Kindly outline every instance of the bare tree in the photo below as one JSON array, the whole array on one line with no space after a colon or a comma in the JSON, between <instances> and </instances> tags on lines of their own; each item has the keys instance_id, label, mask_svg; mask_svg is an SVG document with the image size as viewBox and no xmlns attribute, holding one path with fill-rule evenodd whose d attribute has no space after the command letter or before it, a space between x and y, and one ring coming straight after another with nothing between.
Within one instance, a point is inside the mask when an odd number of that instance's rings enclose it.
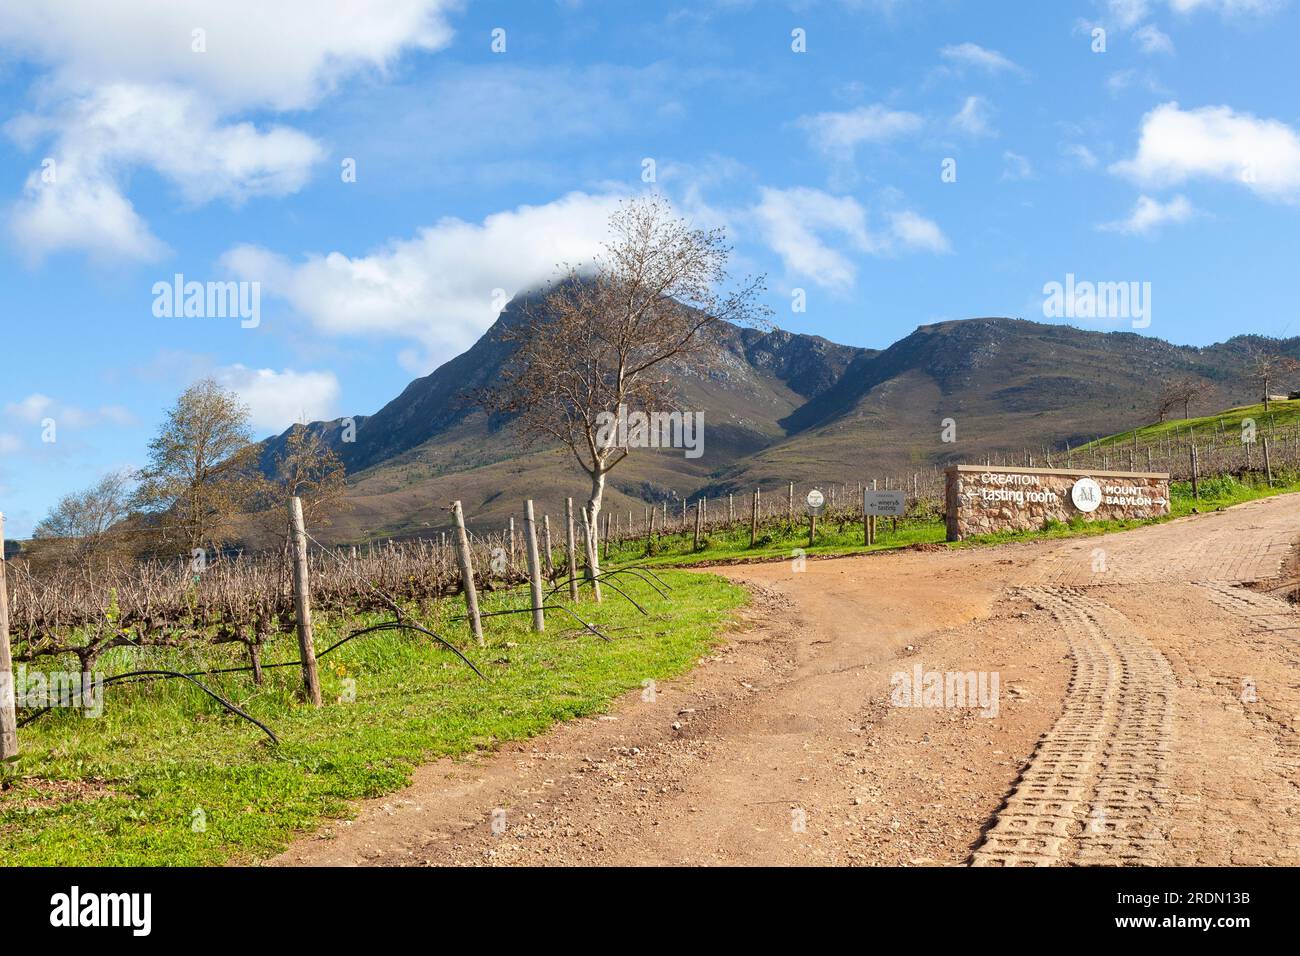
<instances>
[{"instance_id":1,"label":"bare tree","mask_svg":"<svg viewBox=\"0 0 1300 956\"><path fill-rule=\"evenodd\" d=\"M115 527L128 516L132 477L129 471L115 471L107 474L90 488L63 496L33 531L34 538L53 547L58 558L88 563L115 559L123 549L123 536L115 533Z\"/></svg>"},{"instance_id":2,"label":"bare tree","mask_svg":"<svg viewBox=\"0 0 1300 956\"><path fill-rule=\"evenodd\" d=\"M1157 394L1155 404L1155 410L1159 422L1164 422L1167 415L1179 404L1179 398L1174 389L1173 383L1166 383Z\"/></svg>"},{"instance_id":3,"label":"bare tree","mask_svg":"<svg viewBox=\"0 0 1300 956\"><path fill-rule=\"evenodd\" d=\"M1214 386L1207 382L1194 376L1184 376L1165 383L1159 394L1157 408L1160 421L1164 421L1166 415L1179 405L1183 406L1184 418L1190 418L1190 409L1191 403L1214 390Z\"/></svg>"},{"instance_id":4,"label":"bare tree","mask_svg":"<svg viewBox=\"0 0 1300 956\"><path fill-rule=\"evenodd\" d=\"M345 466L319 432L300 422L291 427L284 450L276 459L276 475L286 497L296 496L303 499L304 509L308 511L322 508L339 497L346 487Z\"/></svg>"},{"instance_id":5,"label":"bare tree","mask_svg":"<svg viewBox=\"0 0 1300 956\"><path fill-rule=\"evenodd\" d=\"M235 394L222 388L216 381L208 377L184 390L149 446L150 465L138 473L141 483L132 501L144 512L155 516L162 541L195 549L224 544L233 529L233 518L250 504L262 485L256 466L257 446L252 444L247 410Z\"/></svg>"},{"instance_id":6,"label":"bare tree","mask_svg":"<svg viewBox=\"0 0 1300 956\"><path fill-rule=\"evenodd\" d=\"M1249 358L1248 373L1251 383L1262 392L1265 411L1269 411L1272 388L1280 381L1300 370L1300 361L1281 353L1276 342L1266 342L1262 344L1252 344L1249 348Z\"/></svg>"},{"instance_id":7,"label":"bare tree","mask_svg":"<svg viewBox=\"0 0 1300 956\"><path fill-rule=\"evenodd\" d=\"M660 198L648 197L625 202L610 216L610 236L600 256L585 269L570 267L537 308L529 308L519 323L503 334L516 348L499 385L480 394L480 403L490 411L509 415L527 443L556 441L568 448L591 484L584 515L592 531L587 564L598 574L598 547L594 545L607 476L631 451L609 423L622 414L678 411L678 396L668 376L671 368L704 364L717 346L710 328L719 322L750 323L761 321L766 311L756 303L764 281L750 278L738 288L727 291L729 250L722 230L693 229Z\"/></svg>"},{"instance_id":8,"label":"bare tree","mask_svg":"<svg viewBox=\"0 0 1300 956\"><path fill-rule=\"evenodd\" d=\"M273 480L267 483L268 492L267 511L287 535L287 516L283 503L290 497L300 497L305 516L315 518L318 525L327 521L329 514L342 506L342 497L346 488L346 470L344 464L319 431L299 421L293 425L285 441L284 450L276 457Z\"/></svg>"}]
</instances>

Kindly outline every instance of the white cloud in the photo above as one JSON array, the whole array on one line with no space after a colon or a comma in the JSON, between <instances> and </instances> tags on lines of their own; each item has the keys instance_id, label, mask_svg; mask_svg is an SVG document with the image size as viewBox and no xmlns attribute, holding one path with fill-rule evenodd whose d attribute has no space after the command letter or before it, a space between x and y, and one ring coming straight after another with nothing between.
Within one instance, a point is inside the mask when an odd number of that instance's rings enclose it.
<instances>
[{"instance_id":1,"label":"white cloud","mask_svg":"<svg viewBox=\"0 0 1300 956\"><path fill-rule=\"evenodd\" d=\"M14 454L22 448L22 442L16 435L0 432L0 455Z\"/></svg>"},{"instance_id":2,"label":"white cloud","mask_svg":"<svg viewBox=\"0 0 1300 956\"><path fill-rule=\"evenodd\" d=\"M1017 181L1031 178L1033 174L1032 165L1026 157L1009 150L1003 153L1004 168L1001 179L1005 181Z\"/></svg>"},{"instance_id":3,"label":"white cloud","mask_svg":"<svg viewBox=\"0 0 1300 956\"><path fill-rule=\"evenodd\" d=\"M1143 52L1149 54L1174 54L1174 44L1169 35L1163 32L1153 24L1147 24L1140 27L1134 32L1134 36Z\"/></svg>"},{"instance_id":4,"label":"white cloud","mask_svg":"<svg viewBox=\"0 0 1300 956\"><path fill-rule=\"evenodd\" d=\"M48 415L53 406L53 400L42 394L36 393L30 395L18 402L7 403L4 410L6 417L28 424L36 423Z\"/></svg>"},{"instance_id":5,"label":"white cloud","mask_svg":"<svg viewBox=\"0 0 1300 956\"><path fill-rule=\"evenodd\" d=\"M1225 17L1232 17L1252 15L1264 15L1274 12L1284 5L1285 0L1169 0L1170 7L1180 13L1189 13L1203 9L1211 10Z\"/></svg>"},{"instance_id":6,"label":"white cloud","mask_svg":"<svg viewBox=\"0 0 1300 956\"><path fill-rule=\"evenodd\" d=\"M117 82L146 85L183 85L228 110L262 107L281 110L309 107L344 78L360 69L384 70L405 50L435 50L447 45L452 35L445 18L460 3L435 0L225 0L221 3L161 2L154 0L65 0L52 4L35 4L22 0L0 0L0 45L51 69L60 88L81 92ZM192 33L196 29L206 30L206 52L194 52Z\"/></svg>"},{"instance_id":7,"label":"white cloud","mask_svg":"<svg viewBox=\"0 0 1300 956\"><path fill-rule=\"evenodd\" d=\"M8 421L29 425L39 425L47 418L53 419L58 427L81 428L103 425L130 426L137 423L131 412L121 405L103 405L96 409L83 409L77 406L61 403L41 393L34 393L18 401L7 403L4 407L4 416Z\"/></svg>"},{"instance_id":8,"label":"white cloud","mask_svg":"<svg viewBox=\"0 0 1300 956\"><path fill-rule=\"evenodd\" d=\"M992 74L1008 71L1019 73L1023 72L1021 68L998 51L988 49L971 42L965 42L960 44L945 46L939 51L942 58L959 67L968 66L978 68Z\"/></svg>"},{"instance_id":9,"label":"white cloud","mask_svg":"<svg viewBox=\"0 0 1300 956\"><path fill-rule=\"evenodd\" d=\"M823 241L822 236L827 233L838 236L856 250L867 252L878 251L879 246L866 229L866 210L853 197L836 197L816 189L798 187L790 189L763 188L754 213L767 243L781 258L787 269L820 285L847 287L856 279L856 267L848 256Z\"/></svg>"},{"instance_id":10,"label":"white cloud","mask_svg":"<svg viewBox=\"0 0 1300 956\"><path fill-rule=\"evenodd\" d=\"M619 194L592 195L576 192L543 206L525 206L488 216L480 224L447 217L407 239L396 239L367 255L351 256L339 251L309 255L299 264L258 246L239 246L227 252L221 262L241 279L262 281L263 293L281 298L328 335L379 335L413 339L424 346L426 370L432 361L449 357L472 344L494 321L502 303L494 290L502 290L507 298L555 277L562 263L582 264L598 254Z\"/></svg>"},{"instance_id":11,"label":"white cloud","mask_svg":"<svg viewBox=\"0 0 1300 956\"><path fill-rule=\"evenodd\" d=\"M1106 4L1110 19L1121 28L1126 29L1133 27L1145 19L1149 12L1149 5L1148 0L1107 0Z\"/></svg>"},{"instance_id":12,"label":"white cloud","mask_svg":"<svg viewBox=\"0 0 1300 956\"><path fill-rule=\"evenodd\" d=\"M952 117L951 124L959 130L973 136L983 136L991 133L991 108L983 97L976 95L971 95L966 98L960 111Z\"/></svg>"},{"instance_id":13,"label":"white cloud","mask_svg":"<svg viewBox=\"0 0 1300 956\"><path fill-rule=\"evenodd\" d=\"M338 379L332 372L298 371L287 369L278 372L272 369L253 369L240 364L217 368L212 375L221 385L235 392L250 409L250 421L256 431L278 433L299 421L327 420L334 417L340 390Z\"/></svg>"},{"instance_id":14,"label":"white cloud","mask_svg":"<svg viewBox=\"0 0 1300 956\"><path fill-rule=\"evenodd\" d=\"M923 121L918 115L903 111L893 111L879 103L842 112L826 112L800 117L795 123L808 134L811 143L820 151L841 160L851 159L857 147L865 143L884 143L915 133L922 127Z\"/></svg>"},{"instance_id":15,"label":"white cloud","mask_svg":"<svg viewBox=\"0 0 1300 956\"><path fill-rule=\"evenodd\" d=\"M78 249L102 259L157 260L168 251L134 209L123 188L133 168L149 167L177 186L186 201L195 205L221 198L236 203L253 196L286 194L301 188L324 151L311 137L279 126L261 130L230 118L250 109L308 109L346 77L363 70L384 71L404 50L436 50L451 39L444 16L456 0L228 0L222 4L160 3L155 0L69 0L44 7L19 0L0 0L0 50L49 71L34 84L41 112L8 123L6 131L29 150L50 143L46 156L56 161L54 182L47 182L38 170L29 177L8 225L24 253L34 261L59 250ZM195 48L194 30L204 30L202 51Z\"/></svg>"},{"instance_id":16,"label":"white cloud","mask_svg":"<svg viewBox=\"0 0 1300 956\"><path fill-rule=\"evenodd\" d=\"M1098 165L1098 160L1095 154L1086 145L1075 143L1061 145L1061 153L1074 161L1083 168L1092 169Z\"/></svg>"},{"instance_id":17,"label":"white cloud","mask_svg":"<svg viewBox=\"0 0 1300 956\"><path fill-rule=\"evenodd\" d=\"M1132 158L1111 165L1110 170L1149 188L1177 185L1193 179L1210 179L1240 183L1266 199L1284 201L1300 200L1300 134L1280 121L1255 118L1252 114L1235 112L1227 106L1207 107L1184 111L1175 102L1160 105L1144 116L1136 153Z\"/></svg>"},{"instance_id":18,"label":"white cloud","mask_svg":"<svg viewBox=\"0 0 1300 956\"><path fill-rule=\"evenodd\" d=\"M1115 232L1130 235L1150 235L1166 223L1182 223L1192 218L1196 211L1186 197L1179 195L1164 203L1143 194L1138 199L1131 213L1126 219L1100 224L1097 228L1102 231Z\"/></svg>"},{"instance_id":19,"label":"white cloud","mask_svg":"<svg viewBox=\"0 0 1300 956\"><path fill-rule=\"evenodd\" d=\"M1163 96L1168 95L1168 90L1160 82L1152 71L1130 68L1110 73L1105 80L1106 88L1111 95L1117 97L1131 87L1138 87L1155 96Z\"/></svg>"},{"instance_id":20,"label":"white cloud","mask_svg":"<svg viewBox=\"0 0 1300 956\"><path fill-rule=\"evenodd\" d=\"M911 211L900 211L889 214L892 235L906 248L941 253L950 251L950 243L936 223Z\"/></svg>"},{"instance_id":21,"label":"white cloud","mask_svg":"<svg viewBox=\"0 0 1300 956\"><path fill-rule=\"evenodd\" d=\"M788 189L763 188L752 214L765 241L778 255L789 272L823 286L844 289L856 281L856 265L851 257L853 253L876 255L888 254L898 248L943 252L949 250L948 241L936 224L912 212L899 211L889 214L890 229L884 234L874 234L868 229L866 209L853 197L832 195L817 189L797 187Z\"/></svg>"},{"instance_id":22,"label":"white cloud","mask_svg":"<svg viewBox=\"0 0 1300 956\"><path fill-rule=\"evenodd\" d=\"M196 205L221 197L237 204L255 195L281 195L296 191L306 182L311 167L324 155L320 146L308 136L280 126L259 132L250 122L223 124L202 99L185 90L115 84L63 104L54 118L23 115L6 125L10 134L28 148L53 137L52 166L33 172L26 181L23 197L16 205L9 225L25 255L34 260L64 249L80 249L106 259L155 260L166 251L119 189L120 170L132 167L150 167L178 186L184 200Z\"/></svg>"}]
</instances>

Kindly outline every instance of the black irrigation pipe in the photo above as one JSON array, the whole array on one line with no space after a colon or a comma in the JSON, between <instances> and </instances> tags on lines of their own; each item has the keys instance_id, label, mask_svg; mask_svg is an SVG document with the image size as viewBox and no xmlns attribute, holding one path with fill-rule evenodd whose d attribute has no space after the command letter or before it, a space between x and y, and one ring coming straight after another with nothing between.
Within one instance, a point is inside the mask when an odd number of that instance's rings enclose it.
<instances>
[{"instance_id":1,"label":"black irrigation pipe","mask_svg":"<svg viewBox=\"0 0 1300 956\"><path fill-rule=\"evenodd\" d=\"M667 597L666 591L653 581L646 578L640 567L626 567L604 572L601 574L632 574L649 585L658 592L661 597ZM664 588L671 590L669 586L660 581Z\"/></svg>"},{"instance_id":2,"label":"black irrigation pipe","mask_svg":"<svg viewBox=\"0 0 1300 956\"><path fill-rule=\"evenodd\" d=\"M565 612L575 619L585 629L606 641L612 640L593 625L587 622L570 609L560 604L547 603L544 599L542 607ZM506 609L481 613L480 617L491 617L527 613L531 613L535 608L530 607ZM449 620L468 620L468 615L463 614L454 616Z\"/></svg>"},{"instance_id":3,"label":"black irrigation pipe","mask_svg":"<svg viewBox=\"0 0 1300 956\"><path fill-rule=\"evenodd\" d=\"M133 683L138 682L132 678L181 678L191 683L220 704L228 711L255 725L265 733L276 746L281 742L270 728L209 688L188 674L167 670L145 670L116 675L103 679L102 686L107 687L112 685L129 681ZM18 722L19 727L25 726L51 711L54 707L46 707Z\"/></svg>"},{"instance_id":4,"label":"black irrigation pipe","mask_svg":"<svg viewBox=\"0 0 1300 956\"><path fill-rule=\"evenodd\" d=\"M622 573L622 569L611 572L602 572L594 579L583 577L579 586L584 584L590 586L603 579L605 584L633 604L643 615L648 616L649 612L640 604L623 590L607 579L611 574ZM574 578L565 578L562 582L551 589L546 596L548 597L563 589Z\"/></svg>"},{"instance_id":5,"label":"black irrigation pipe","mask_svg":"<svg viewBox=\"0 0 1300 956\"><path fill-rule=\"evenodd\" d=\"M251 666L214 669L189 673L159 669L138 671L114 675L103 680L103 687L125 682L142 683L157 679L181 678L197 686L229 711L258 726L278 745L280 740L267 726L195 679L199 676L250 672L256 669ZM417 624L406 621L396 620L362 628L339 640L317 656L318 660L355 638L374 632L407 629L419 631L432 637L453 652L483 680L489 680L462 652L437 634ZM20 720L18 726L23 728L51 711L54 707L46 707ZM261 665L263 670L302 665L300 660ZM610 640L602 634L602 638Z\"/></svg>"}]
</instances>

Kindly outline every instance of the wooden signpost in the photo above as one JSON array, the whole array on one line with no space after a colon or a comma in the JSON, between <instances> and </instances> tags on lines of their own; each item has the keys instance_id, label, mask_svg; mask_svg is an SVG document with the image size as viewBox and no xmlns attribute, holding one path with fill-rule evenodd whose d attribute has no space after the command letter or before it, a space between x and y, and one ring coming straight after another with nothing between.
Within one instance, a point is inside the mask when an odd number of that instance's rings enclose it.
<instances>
[{"instance_id":1,"label":"wooden signpost","mask_svg":"<svg viewBox=\"0 0 1300 956\"><path fill-rule=\"evenodd\" d=\"M819 489L814 489L809 492L806 500L808 512L810 517L809 544L810 549L815 543L817 517L825 507L825 497Z\"/></svg>"},{"instance_id":2,"label":"wooden signpost","mask_svg":"<svg viewBox=\"0 0 1300 956\"><path fill-rule=\"evenodd\" d=\"M896 521L897 517L905 515L906 501L905 494L901 489L883 490L863 490L864 544L871 545L876 543L877 518L881 516L892 517Z\"/></svg>"}]
</instances>

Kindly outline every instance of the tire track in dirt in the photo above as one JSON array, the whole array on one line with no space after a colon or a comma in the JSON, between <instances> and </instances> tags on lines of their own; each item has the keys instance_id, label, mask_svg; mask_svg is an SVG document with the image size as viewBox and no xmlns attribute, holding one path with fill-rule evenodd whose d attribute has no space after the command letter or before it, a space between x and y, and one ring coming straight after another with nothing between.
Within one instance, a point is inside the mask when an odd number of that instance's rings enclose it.
<instances>
[{"instance_id":1,"label":"tire track in dirt","mask_svg":"<svg viewBox=\"0 0 1300 956\"><path fill-rule=\"evenodd\" d=\"M1024 593L1050 612L1063 630L1074 658L1074 670L1061 717L1041 741L1031 761L970 860L973 866L1043 866L1067 863L1141 865L1156 863L1165 840L1156 825L1157 815L1169 800L1167 774L1171 743L1174 678L1167 660L1120 614L1099 598L1078 590L1027 588Z\"/></svg>"},{"instance_id":2,"label":"tire track in dirt","mask_svg":"<svg viewBox=\"0 0 1300 956\"><path fill-rule=\"evenodd\" d=\"M1296 608L1283 600L1245 588L1222 582L1197 582L1197 586L1204 591L1212 603L1238 617L1245 618L1257 632L1288 633L1296 640L1300 642L1300 614L1296 614Z\"/></svg>"}]
</instances>

